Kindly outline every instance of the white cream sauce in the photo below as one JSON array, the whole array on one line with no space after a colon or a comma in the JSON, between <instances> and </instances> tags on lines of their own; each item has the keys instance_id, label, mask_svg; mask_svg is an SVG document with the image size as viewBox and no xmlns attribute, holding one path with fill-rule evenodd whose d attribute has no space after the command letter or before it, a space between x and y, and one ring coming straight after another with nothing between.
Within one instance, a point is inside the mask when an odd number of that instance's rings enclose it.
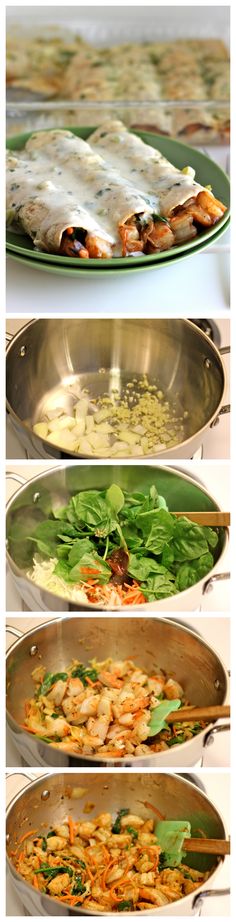
<instances>
[{"instance_id":1,"label":"white cream sauce","mask_svg":"<svg viewBox=\"0 0 236 922\"><path fill-rule=\"evenodd\" d=\"M112 167L118 166L123 176L129 181L138 185L143 194L156 195L159 203L159 213L167 216L173 208L181 204L191 197L196 196L203 187L193 180L192 176L185 174L168 161L159 151L143 142L140 138L130 133L122 122L116 121L105 124L98 129L88 138L92 149L100 152Z\"/></svg>"},{"instance_id":2,"label":"white cream sauce","mask_svg":"<svg viewBox=\"0 0 236 922\"><path fill-rule=\"evenodd\" d=\"M143 214L147 216L154 212L158 213L158 201L156 196L142 196L138 188L125 179L83 140L66 131L50 131L33 134L19 156L8 156L7 183L7 210L14 220L22 220L23 225L36 244L45 246L45 235L54 227L58 235L58 230L61 225L61 233L68 226L83 227L116 244L119 251L121 247L118 230L118 226L134 214Z\"/></svg>"}]
</instances>

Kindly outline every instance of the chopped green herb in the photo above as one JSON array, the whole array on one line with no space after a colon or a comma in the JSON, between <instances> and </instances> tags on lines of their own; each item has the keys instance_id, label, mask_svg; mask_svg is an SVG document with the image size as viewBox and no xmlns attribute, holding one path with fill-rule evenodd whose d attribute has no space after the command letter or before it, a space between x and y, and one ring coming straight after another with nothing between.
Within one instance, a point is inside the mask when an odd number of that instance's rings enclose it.
<instances>
[{"instance_id":1,"label":"chopped green herb","mask_svg":"<svg viewBox=\"0 0 236 922\"><path fill-rule=\"evenodd\" d=\"M112 833L115 834L119 834L121 830L121 821L122 817L128 815L130 811L126 808L122 808L118 813L115 821L112 827Z\"/></svg>"}]
</instances>

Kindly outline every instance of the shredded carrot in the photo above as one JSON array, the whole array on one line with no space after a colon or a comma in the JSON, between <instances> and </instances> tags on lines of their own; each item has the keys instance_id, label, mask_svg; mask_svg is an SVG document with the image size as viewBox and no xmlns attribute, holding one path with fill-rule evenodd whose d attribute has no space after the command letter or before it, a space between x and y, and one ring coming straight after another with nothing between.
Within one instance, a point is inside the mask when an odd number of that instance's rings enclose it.
<instances>
[{"instance_id":1,"label":"shredded carrot","mask_svg":"<svg viewBox=\"0 0 236 922\"><path fill-rule=\"evenodd\" d=\"M110 758L123 757L123 754L120 749L114 749L112 750L106 751L108 752L104 754L104 758L106 756L112 757Z\"/></svg>"},{"instance_id":2,"label":"shredded carrot","mask_svg":"<svg viewBox=\"0 0 236 922\"><path fill-rule=\"evenodd\" d=\"M95 878L94 877L88 866L86 866L86 871L89 877L89 878L93 884Z\"/></svg>"},{"instance_id":3,"label":"shredded carrot","mask_svg":"<svg viewBox=\"0 0 236 922\"><path fill-rule=\"evenodd\" d=\"M74 843L75 833L74 824L71 816L68 816L69 837L69 841L72 846Z\"/></svg>"},{"instance_id":4,"label":"shredded carrot","mask_svg":"<svg viewBox=\"0 0 236 922\"><path fill-rule=\"evenodd\" d=\"M38 879L36 873L33 878L33 886L37 889L39 889L39 884Z\"/></svg>"},{"instance_id":5,"label":"shredded carrot","mask_svg":"<svg viewBox=\"0 0 236 922\"><path fill-rule=\"evenodd\" d=\"M23 843L23 841L31 836L34 836L37 832L37 828L26 833L20 837L19 841L18 846L22 843Z\"/></svg>"},{"instance_id":6,"label":"shredded carrot","mask_svg":"<svg viewBox=\"0 0 236 922\"><path fill-rule=\"evenodd\" d=\"M104 844L102 844L102 849L104 857L104 858L108 863L110 860L110 855L108 850Z\"/></svg>"},{"instance_id":7,"label":"shredded carrot","mask_svg":"<svg viewBox=\"0 0 236 922\"><path fill-rule=\"evenodd\" d=\"M101 883L102 889L105 890L106 888L106 881L107 875L111 869L116 863L117 859L113 859L111 860L110 860L105 869L102 876Z\"/></svg>"},{"instance_id":8,"label":"shredded carrot","mask_svg":"<svg viewBox=\"0 0 236 922\"><path fill-rule=\"evenodd\" d=\"M157 815L159 819L164 820L165 818L165 816L154 806L151 803L147 801L140 801L146 808L150 809Z\"/></svg>"},{"instance_id":9,"label":"shredded carrot","mask_svg":"<svg viewBox=\"0 0 236 922\"><path fill-rule=\"evenodd\" d=\"M90 575L96 574L100 575L101 574L101 570L100 568L90 567L85 567L85 566L80 568L80 572L86 574L92 574Z\"/></svg>"},{"instance_id":10,"label":"shredded carrot","mask_svg":"<svg viewBox=\"0 0 236 922\"><path fill-rule=\"evenodd\" d=\"M122 901L124 898L123 896L119 897L114 892L114 890L126 884L131 884L131 880L126 877L124 877L119 880L116 881L110 889L109 892L111 896L113 901L118 903Z\"/></svg>"},{"instance_id":11,"label":"shredded carrot","mask_svg":"<svg viewBox=\"0 0 236 922\"><path fill-rule=\"evenodd\" d=\"M85 676L86 682L87 682L89 686L94 687L100 684L99 682L95 681L95 682L91 680L88 676Z\"/></svg>"}]
</instances>

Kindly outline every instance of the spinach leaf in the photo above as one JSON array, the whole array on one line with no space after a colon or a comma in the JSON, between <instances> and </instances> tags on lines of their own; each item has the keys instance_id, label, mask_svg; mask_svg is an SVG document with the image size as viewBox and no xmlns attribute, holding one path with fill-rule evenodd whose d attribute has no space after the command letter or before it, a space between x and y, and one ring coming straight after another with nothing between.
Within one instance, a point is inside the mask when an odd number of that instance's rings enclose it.
<instances>
[{"instance_id":1,"label":"spinach leaf","mask_svg":"<svg viewBox=\"0 0 236 922\"><path fill-rule=\"evenodd\" d=\"M175 524L172 515L164 509L156 509L145 513L141 513L136 520L137 527L142 531L145 539L145 547L153 553L160 554L163 550L166 544L168 544L173 536L175 527Z\"/></svg>"},{"instance_id":2,"label":"spinach leaf","mask_svg":"<svg viewBox=\"0 0 236 922\"><path fill-rule=\"evenodd\" d=\"M69 582L71 569L67 561L63 559L59 559L57 564L55 565L54 574L67 582Z\"/></svg>"},{"instance_id":3,"label":"spinach leaf","mask_svg":"<svg viewBox=\"0 0 236 922\"><path fill-rule=\"evenodd\" d=\"M117 815L116 819L112 827L112 833L115 834L119 834L121 830L121 821L122 817L128 815L130 811L129 809L125 808L121 808Z\"/></svg>"},{"instance_id":4,"label":"spinach leaf","mask_svg":"<svg viewBox=\"0 0 236 922\"><path fill-rule=\"evenodd\" d=\"M158 863L158 871L159 871L163 870L166 866L167 862L167 858L165 853L164 851L160 853Z\"/></svg>"},{"instance_id":5,"label":"spinach leaf","mask_svg":"<svg viewBox=\"0 0 236 922\"><path fill-rule=\"evenodd\" d=\"M214 564L214 559L212 554L208 551L205 555L203 555L193 562L196 575L196 581L202 578L210 571Z\"/></svg>"},{"instance_id":6,"label":"spinach leaf","mask_svg":"<svg viewBox=\"0 0 236 922\"><path fill-rule=\"evenodd\" d=\"M177 591L175 585L175 576L173 575L170 579L165 575L157 574L149 577L145 583L141 583L141 589L145 597L150 601L156 601L154 600L165 598L170 596L176 594Z\"/></svg>"},{"instance_id":7,"label":"spinach leaf","mask_svg":"<svg viewBox=\"0 0 236 922\"><path fill-rule=\"evenodd\" d=\"M76 874L74 880L73 887L71 891L72 895L76 895L77 893L81 894L85 892L86 891L86 887L83 885L82 881L81 876Z\"/></svg>"},{"instance_id":8,"label":"spinach leaf","mask_svg":"<svg viewBox=\"0 0 236 922\"><path fill-rule=\"evenodd\" d=\"M144 556L139 556L134 554L130 554L129 561L128 569L128 573L136 579L140 581L146 581L151 574L160 574L171 580L173 579L173 575L161 564L153 558Z\"/></svg>"},{"instance_id":9,"label":"spinach leaf","mask_svg":"<svg viewBox=\"0 0 236 922\"><path fill-rule=\"evenodd\" d=\"M35 541L39 550L47 556L50 557L55 555L57 541L59 536L62 530L61 525L58 521L50 520L46 520L38 525L35 530L30 536L31 540Z\"/></svg>"},{"instance_id":10,"label":"spinach leaf","mask_svg":"<svg viewBox=\"0 0 236 922\"><path fill-rule=\"evenodd\" d=\"M72 567L79 562L85 553L89 553L94 552L95 548L93 542L87 537L82 539L77 538L74 542L71 549L69 550L68 559L69 565Z\"/></svg>"},{"instance_id":11,"label":"spinach leaf","mask_svg":"<svg viewBox=\"0 0 236 922\"><path fill-rule=\"evenodd\" d=\"M73 670L71 674L73 678L75 677L79 677L85 687L86 686L88 685L86 678L89 678L92 682L96 682L98 679L98 673L96 669L94 668L86 667L82 664L78 664Z\"/></svg>"},{"instance_id":12,"label":"spinach leaf","mask_svg":"<svg viewBox=\"0 0 236 922\"><path fill-rule=\"evenodd\" d=\"M202 526L202 530L210 547L214 548L217 546L218 540L218 535L217 531L213 529L209 526Z\"/></svg>"},{"instance_id":13,"label":"spinach leaf","mask_svg":"<svg viewBox=\"0 0 236 922\"><path fill-rule=\"evenodd\" d=\"M151 710L151 718L149 724L149 737L155 736L156 734L160 733L162 729L166 729L168 726L165 721L169 714L173 711L177 710L181 705L181 699L174 699L172 700L164 700L155 708Z\"/></svg>"},{"instance_id":14,"label":"spinach leaf","mask_svg":"<svg viewBox=\"0 0 236 922\"><path fill-rule=\"evenodd\" d=\"M197 576L195 568L189 564L187 563L181 565L177 574L175 586L178 591L183 591L191 586L197 582Z\"/></svg>"},{"instance_id":15,"label":"spinach leaf","mask_svg":"<svg viewBox=\"0 0 236 922\"><path fill-rule=\"evenodd\" d=\"M91 553L84 553L78 563L70 570L69 579L72 582L85 582L94 578L98 581L100 585L106 584L110 580L111 574L111 570L107 563L94 551Z\"/></svg>"},{"instance_id":16,"label":"spinach leaf","mask_svg":"<svg viewBox=\"0 0 236 922\"><path fill-rule=\"evenodd\" d=\"M35 874L42 873L49 880L51 880L57 876L59 874L63 873L67 873L71 878L73 875L73 871L71 867L69 866L64 865L58 866L54 868L46 864L42 863L40 868L34 871Z\"/></svg>"},{"instance_id":17,"label":"spinach leaf","mask_svg":"<svg viewBox=\"0 0 236 922\"><path fill-rule=\"evenodd\" d=\"M132 835L134 842L138 837L138 833L136 829L134 827L130 826L126 826L126 831L130 834Z\"/></svg>"},{"instance_id":18,"label":"spinach leaf","mask_svg":"<svg viewBox=\"0 0 236 922\"><path fill-rule=\"evenodd\" d=\"M116 484L112 484L106 492L106 501L111 507L113 511L116 515L120 512L124 505L124 495L120 487Z\"/></svg>"},{"instance_id":19,"label":"spinach leaf","mask_svg":"<svg viewBox=\"0 0 236 922\"><path fill-rule=\"evenodd\" d=\"M185 740L184 732L182 732L173 737L165 739L165 743L166 743L168 747L172 747L174 745L183 743Z\"/></svg>"},{"instance_id":20,"label":"spinach leaf","mask_svg":"<svg viewBox=\"0 0 236 922\"><path fill-rule=\"evenodd\" d=\"M42 695L46 695L49 691L52 685L59 680L66 681L68 678L68 674L64 672L55 674L49 673L46 673L42 683L41 684L38 691L37 692L37 697L41 696Z\"/></svg>"},{"instance_id":21,"label":"spinach leaf","mask_svg":"<svg viewBox=\"0 0 236 922\"><path fill-rule=\"evenodd\" d=\"M176 560L185 562L190 559L194 560L208 552L208 546L206 538L202 532L202 528L195 523L183 517L176 519L175 531L172 545Z\"/></svg>"}]
</instances>

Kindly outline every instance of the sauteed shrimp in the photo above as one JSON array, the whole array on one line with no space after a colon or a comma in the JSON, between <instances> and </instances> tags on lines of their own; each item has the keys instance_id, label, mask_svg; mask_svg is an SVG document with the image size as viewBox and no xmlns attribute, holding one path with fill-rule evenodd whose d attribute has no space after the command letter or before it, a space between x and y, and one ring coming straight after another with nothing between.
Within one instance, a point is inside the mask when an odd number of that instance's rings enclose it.
<instances>
[{"instance_id":1,"label":"sauteed shrimp","mask_svg":"<svg viewBox=\"0 0 236 922\"><path fill-rule=\"evenodd\" d=\"M99 758L148 755L167 749L171 746L189 740L204 727L206 723L192 721L178 722L178 713L175 722L168 726L165 721L170 713L181 704L188 705L184 690L177 680L161 671L150 675L130 659L119 661L109 659L99 664L94 659L86 666L76 660L62 673L47 673L44 666L37 667L32 674L35 685L34 697L26 701L24 728L60 749L85 756L99 754ZM155 710L157 731L150 736L150 721ZM165 712L162 717L163 701Z\"/></svg>"},{"instance_id":2,"label":"sauteed shrimp","mask_svg":"<svg viewBox=\"0 0 236 922\"><path fill-rule=\"evenodd\" d=\"M74 821L70 815L60 824L56 823L46 834L45 829L27 833L19 841L17 849L11 855L17 870L25 880L38 890L74 907L97 912L117 912L142 911L165 905L178 900L196 889L209 875L193 869L182 863L178 868L169 868L154 832L154 819L144 820L140 815L132 814L128 808L121 808L115 818L109 813L104 812L89 821L79 820Z\"/></svg>"}]
</instances>

